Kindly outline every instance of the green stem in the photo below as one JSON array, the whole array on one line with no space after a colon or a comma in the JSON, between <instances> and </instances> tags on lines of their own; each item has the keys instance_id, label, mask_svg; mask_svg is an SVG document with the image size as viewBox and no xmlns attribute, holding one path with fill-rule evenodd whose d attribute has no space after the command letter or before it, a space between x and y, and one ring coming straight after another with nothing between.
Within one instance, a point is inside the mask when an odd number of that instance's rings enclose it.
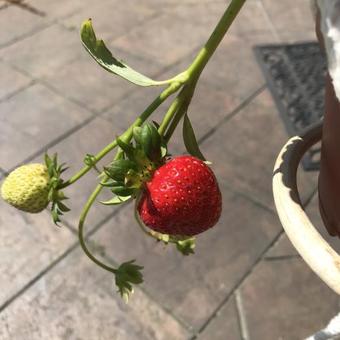
<instances>
[{"instance_id":1,"label":"green stem","mask_svg":"<svg viewBox=\"0 0 340 340\"><path fill-rule=\"evenodd\" d=\"M187 70L181 74L181 81L176 81L170 84L149 106L120 137L127 142L131 140L133 133L133 128L142 124L167 98L185 84L182 90L170 107L162 122L159 131L162 135L166 132L165 139L169 140L180 120L187 110L194 92L199 77L205 66L213 54L244 3L246 0L232 0L232 1L205 45L200 51L192 63ZM84 224L89 211L91 207L104 186L98 184L86 203L80 216L78 234L81 247L89 258L98 265L109 272L115 273L116 269L105 264L96 258L89 250L86 245L84 235ZM101 159L109 152L117 146L116 139L96 155L92 166L86 166L62 185L63 188L75 182L85 174ZM117 154L115 159L120 156L121 149ZM105 176L103 181L107 180L107 176Z\"/></svg>"},{"instance_id":2,"label":"green stem","mask_svg":"<svg viewBox=\"0 0 340 340\"><path fill-rule=\"evenodd\" d=\"M132 136L133 128L140 125L161 105L167 98L178 90L182 86L182 82L174 82L167 87L146 109L134 122L120 137L122 139ZM118 141L114 140L104 148L100 152L94 156L92 165L87 165L85 166L68 180L61 185L59 189L62 189L72 184L78 180L89 171L92 167L117 146L117 142Z\"/></svg>"},{"instance_id":3,"label":"green stem","mask_svg":"<svg viewBox=\"0 0 340 340\"><path fill-rule=\"evenodd\" d=\"M182 105L185 99L185 95L183 93L183 89L172 103L163 119L161 124L158 130L161 136L163 136L167 128L174 116L178 110Z\"/></svg>"},{"instance_id":4,"label":"green stem","mask_svg":"<svg viewBox=\"0 0 340 340\"><path fill-rule=\"evenodd\" d=\"M220 43L245 2L247 0L232 0L225 12L212 33L208 40L204 46L199 52L192 63L187 70L190 79L194 74L198 77L208 62Z\"/></svg>"},{"instance_id":5,"label":"green stem","mask_svg":"<svg viewBox=\"0 0 340 340\"><path fill-rule=\"evenodd\" d=\"M215 51L225 35L246 0L233 0L228 7L211 35L203 48L199 52L192 63L184 73L186 73L188 77L187 83L179 94L174 102L173 102L165 116L159 129L160 134L164 135L166 129L168 129L165 135L165 141L168 142L181 119L186 112L189 106L195 90L196 85L201 73Z\"/></svg>"},{"instance_id":6,"label":"green stem","mask_svg":"<svg viewBox=\"0 0 340 340\"><path fill-rule=\"evenodd\" d=\"M78 236L80 244L83 250L88 257L95 263L102 268L110 272L115 273L116 269L105 264L95 257L86 246L84 235L84 226L85 220L90 209L95 200L101 191L103 187L103 186L99 184L92 193L89 198L84 207L80 216L80 218L78 226Z\"/></svg>"}]
</instances>

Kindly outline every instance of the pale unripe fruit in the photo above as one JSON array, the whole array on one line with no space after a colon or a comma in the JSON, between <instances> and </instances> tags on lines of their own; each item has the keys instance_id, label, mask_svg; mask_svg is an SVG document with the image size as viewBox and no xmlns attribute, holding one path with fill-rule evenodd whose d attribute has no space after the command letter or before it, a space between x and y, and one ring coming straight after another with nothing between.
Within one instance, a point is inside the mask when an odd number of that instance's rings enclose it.
<instances>
[{"instance_id":1,"label":"pale unripe fruit","mask_svg":"<svg viewBox=\"0 0 340 340\"><path fill-rule=\"evenodd\" d=\"M37 213L45 209L48 204L49 180L48 170L44 164L28 164L20 167L11 172L7 178L4 181L1 188L1 197L8 203L20 210L31 213Z\"/></svg>"}]
</instances>

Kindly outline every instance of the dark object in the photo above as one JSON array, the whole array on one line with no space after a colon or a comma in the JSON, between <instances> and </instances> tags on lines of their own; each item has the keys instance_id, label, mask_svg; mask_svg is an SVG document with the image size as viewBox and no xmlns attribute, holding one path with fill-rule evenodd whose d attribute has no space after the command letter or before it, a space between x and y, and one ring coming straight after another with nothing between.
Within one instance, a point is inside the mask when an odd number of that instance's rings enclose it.
<instances>
[{"instance_id":1,"label":"dark object","mask_svg":"<svg viewBox=\"0 0 340 340\"><path fill-rule=\"evenodd\" d=\"M326 57L320 49L318 42L303 43L284 45L263 45L255 47L255 53L282 118L285 124L287 131L290 136L298 134L321 119L323 118L324 104L324 99L325 77L327 68L326 61ZM318 144L307 153L302 162L303 167L306 171L319 170L320 164L320 145Z\"/></svg>"}]
</instances>

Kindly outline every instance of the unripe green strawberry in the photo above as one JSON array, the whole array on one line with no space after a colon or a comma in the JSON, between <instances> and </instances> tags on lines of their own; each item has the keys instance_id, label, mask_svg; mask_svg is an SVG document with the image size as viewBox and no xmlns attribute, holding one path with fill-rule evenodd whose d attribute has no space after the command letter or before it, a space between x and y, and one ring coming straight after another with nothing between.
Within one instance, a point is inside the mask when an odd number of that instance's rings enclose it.
<instances>
[{"instance_id":1,"label":"unripe green strawberry","mask_svg":"<svg viewBox=\"0 0 340 340\"><path fill-rule=\"evenodd\" d=\"M45 209L48 204L49 180L48 170L44 164L29 164L28 165L24 165L12 171L4 181L1 188L1 197L8 203L20 210L31 213L37 213Z\"/></svg>"},{"instance_id":2,"label":"unripe green strawberry","mask_svg":"<svg viewBox=\"0 0 340 340\"><path fill-rule=\"evenodd\" d=\"M164 234L193 236L202 232L214 226L217 222L221 214L222 202L221 194L215 177L211 169L203 161L191 156L178 156L160 167L155 172L151 180L146 183L146 187L140 200L138 207L139 215L146 226L153 230Z\"/></svg>"}]
</instances>

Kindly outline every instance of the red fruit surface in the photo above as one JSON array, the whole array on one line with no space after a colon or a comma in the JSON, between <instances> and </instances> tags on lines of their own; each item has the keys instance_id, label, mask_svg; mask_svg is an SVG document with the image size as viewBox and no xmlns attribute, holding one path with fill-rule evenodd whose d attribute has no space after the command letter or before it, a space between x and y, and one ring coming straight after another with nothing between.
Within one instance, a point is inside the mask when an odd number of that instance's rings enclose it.
<instances>
[{"instance_id":1,"label":"red fruit surface","mask_svg":"<svg viewBox=\"0 0 340 340\"><path fill-rule=\"evenodd\" d=\"M203 161L191 156L178 156L156 170L151 180L146 183L146 188L142 196L138 206L139 215L146 226L153 230L164 234L192 236L201 233L214 226L217 222L220 216L222 207L222 198L217 181L211 169Z\"/></svg>"}]
</instances>

